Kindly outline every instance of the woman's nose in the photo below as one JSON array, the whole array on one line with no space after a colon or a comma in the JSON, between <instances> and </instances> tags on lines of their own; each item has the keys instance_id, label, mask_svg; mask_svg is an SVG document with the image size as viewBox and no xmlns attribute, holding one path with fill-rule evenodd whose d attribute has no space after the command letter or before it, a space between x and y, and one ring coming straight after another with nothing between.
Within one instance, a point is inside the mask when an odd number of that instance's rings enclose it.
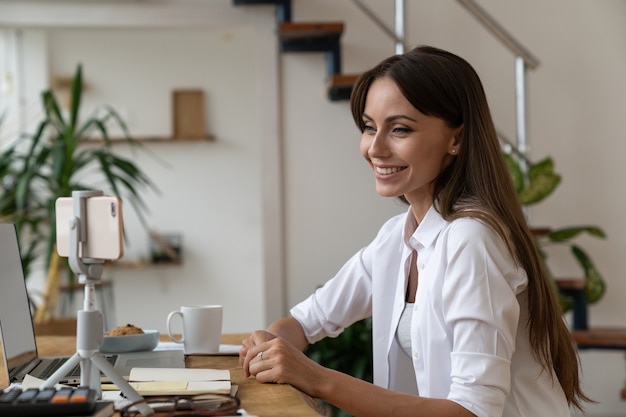
<instances>
[{"instance_id":1,"label":"woman's nose","mask_svg":"<svg viewBox=\"0 0 626 417\"><path fill-rule=\"evenodd\" d=\"M386 139L383 133L379 131L372 138L368 148L368 153L370 157L381 157L388 156L389 150Z\"/></svg>"}]
</instances>

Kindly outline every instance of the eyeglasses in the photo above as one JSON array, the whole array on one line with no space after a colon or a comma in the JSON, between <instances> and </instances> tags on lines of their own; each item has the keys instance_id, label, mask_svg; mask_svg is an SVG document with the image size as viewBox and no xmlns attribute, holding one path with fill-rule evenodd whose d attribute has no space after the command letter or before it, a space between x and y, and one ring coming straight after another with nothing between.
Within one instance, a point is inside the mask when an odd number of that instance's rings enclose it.
<instances>
[{"instance_id":1,"label":"eyeglasses","mask_svg":"<svg viewBox=\"0 0 626 417\"><path fill-rule=\"evenodd\" d=\"M238 398L229 395L211 394L203 394L194 396L149 397L126 406L120 410L121 417L132 417L144 415L151 415L161 417L175 416L177 411L185 411L184 415L188 417L195 416L228 416L237 415L237 411L240 407L240 402Z\"/></svg>"}]
</instances>

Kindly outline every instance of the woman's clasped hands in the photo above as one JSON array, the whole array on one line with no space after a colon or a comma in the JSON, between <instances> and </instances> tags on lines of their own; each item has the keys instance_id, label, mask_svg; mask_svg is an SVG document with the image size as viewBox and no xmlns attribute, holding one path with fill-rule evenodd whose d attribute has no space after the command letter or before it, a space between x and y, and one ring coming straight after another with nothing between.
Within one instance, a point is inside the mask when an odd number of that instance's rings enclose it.
<instances>
[{"instance_id":1,"label":"woman's clasped hands","mask_svg":"<svg viewBox=\"0 0 626 417\"><path fill-rule=\"evenodd\" d=\"M260 382L271 383L290 384L305 392L312 393L322 380L321 375L325 369L310 359L290 342L267 331L259 330L254 332L242 342L239 359L246 377L253 376Z\"/></svg>"}]
</instances>

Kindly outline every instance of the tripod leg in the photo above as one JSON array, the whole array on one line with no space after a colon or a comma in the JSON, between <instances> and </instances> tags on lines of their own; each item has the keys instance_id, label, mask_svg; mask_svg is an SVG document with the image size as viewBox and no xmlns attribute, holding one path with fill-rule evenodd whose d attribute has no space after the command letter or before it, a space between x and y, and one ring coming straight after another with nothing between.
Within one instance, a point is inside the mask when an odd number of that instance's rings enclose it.
<instances>
[{"instance_id":1,"label":"tripod leg","mask_svg":"<svg viewBox=\"0 0 626 417\"><path fill-rule=\"evenodd\" d=\"M57 383L74 368L78 364L81 359L79 353L75 353L42 384L40 388L49 388L53 387Z\"/></svg>"},{"instance_id":2,"label":"tripod leg","mask_svg":"<svg viewBox=\"0 0 626 417\"><path fill-rule=\"evenodd\" d=\"M89 356L83 356L80 363L81 367L81 372L80 376L81 386L87 386L95 390L96 390L96 398L100 399L102 398L102 394L100 377L100 373L98 369L93 366Z\"/></svg>"},{"instance_id":3,"label":"tripod leg","mask_svg":"<svg viewBox=\"0 0 626 417\"><path fill-rule=\"evenodd\" d=\"M144 399L136 391L122 376L118 374L110 363L99 353L95 353L91 358L91 360L96 367L102 371L105 375L111 379L111 380L132 403ZM144 404L145 408L140 409L141 414L145 416L153 414L153 410L148 406Z\"/></svg>"}]
</instances>

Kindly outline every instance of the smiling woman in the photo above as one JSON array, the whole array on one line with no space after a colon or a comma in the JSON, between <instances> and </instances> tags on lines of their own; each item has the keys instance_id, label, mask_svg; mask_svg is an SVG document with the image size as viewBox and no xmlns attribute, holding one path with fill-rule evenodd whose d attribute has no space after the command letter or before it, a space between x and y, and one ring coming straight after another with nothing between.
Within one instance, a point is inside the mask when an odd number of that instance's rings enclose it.
<instances>
[{"instance_id":1,"label":"smiling woman","mask_svg":"<svg viewBox=\"0 0 626 417\"><path fill-rule=\"evenodd\" d=\"M469 63L455 54L424 45L406 53L387 58L357 79L351 99L352 117L362 133L361 152L373 170L379 195L405 198L411 204L406 213L392 217L381 228L373 241L348 260L335 276L290 310L291 315L271 324L265 331L256 331L244 343L239 357L245 372L263 382L289 383L310 395L326 401L356 416L477 416L570 415L570 405L580 408L587 399L581 388L577 357L569 332L562 319L557 297L534 244L505 163L480 79ZM373 384L316 364L301 353L307 346L328 337L336 337L356 322L372 317Z\"/></svg>"}]
</instances>

